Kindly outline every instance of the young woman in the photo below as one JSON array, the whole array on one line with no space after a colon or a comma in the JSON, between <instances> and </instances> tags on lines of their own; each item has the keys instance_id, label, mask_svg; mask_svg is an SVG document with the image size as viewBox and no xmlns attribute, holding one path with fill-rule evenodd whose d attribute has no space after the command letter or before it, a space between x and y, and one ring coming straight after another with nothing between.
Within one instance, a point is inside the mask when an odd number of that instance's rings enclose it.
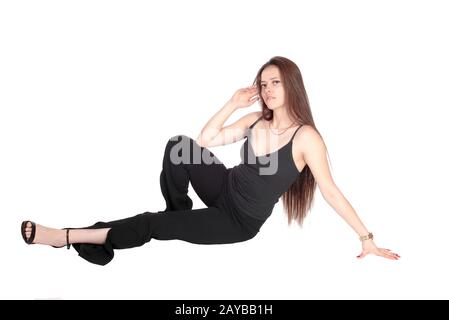
<instances>
[{"instance_id":1,"label":"young woman","mask_svg":"<svg viewBox=\"0 0 449 320\"><path fill-rule=\"evenodd\" d=\"M98 222L91 226L83 228L52 229L27 220L22 222L21 231L24 241L29 244L35 243L61 247L72 244L81 257L92 263L104 265L111 261L115 250L141 246L152 239L167 240L177 239L197 244L219 244L241 242L255 237L281 197L289 222L295 221L301 225L311 206L317 184L325 199L356 232L362 244L362 251L358 258L371 254L391 259L398 259L399 255L388 249L378 248L373 241L373 236L364 225L352 207L334 183L330 173L326 157L327 151L323 140L315 125L300 71L296 64L287 58L276 56L265 63L258 72L253 86L237 90L230 100L209 120L196 140L184 135L178 135L170 138L166 145L160 177L161 190L166 202L166 210L156 212L146 212L120 220L108 222ZM226 168L208 148L235 142L247 138L240 149L241 163L231 168ZM235 109L248 107L260 100L261 111L249 113L230 125L223 125ZM199 209L192 209L192 199L187 195L189 182L207 207Z\"/></svg>"}]
</instances>

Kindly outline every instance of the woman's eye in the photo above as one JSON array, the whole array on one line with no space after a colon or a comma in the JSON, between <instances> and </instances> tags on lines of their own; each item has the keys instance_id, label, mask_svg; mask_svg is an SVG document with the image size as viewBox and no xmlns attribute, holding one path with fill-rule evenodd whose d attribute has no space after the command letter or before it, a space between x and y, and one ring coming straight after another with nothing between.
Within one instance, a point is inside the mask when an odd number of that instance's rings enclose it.
<instances>
[{"instance_id":1,"label":"woman's eye","mask_svg":"<svg viewBox=\"0 0 449 320\"><path fill-rule=\"evenodd\" d=\"M276 85L281 82L278 80L276 80L272 82ZM261 84L261 88L265 88L266 86L266 84Z\"/></svg>"}]
</instances>

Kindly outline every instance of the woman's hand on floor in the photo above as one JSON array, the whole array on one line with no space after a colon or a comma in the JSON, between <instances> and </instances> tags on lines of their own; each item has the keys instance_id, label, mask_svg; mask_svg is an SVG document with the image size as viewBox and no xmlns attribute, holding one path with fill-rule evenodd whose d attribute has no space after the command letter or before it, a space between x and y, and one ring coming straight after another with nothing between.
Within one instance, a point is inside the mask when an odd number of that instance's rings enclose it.
<instances>
[{"instance_id":1,"label":"woman's hand on floor","mask_svg":"<svg viewBox=\"0 0 449 320\"><path fill-rule=\"evenodd\" d=\"M401 257L400 256L389 249L382 248L378 248L375 244L373 240L366 240L362 241L362 250L361 254L356 257L359 259L365 258L364 257L369 254L372 254L383 257L388 259L397 260Z\"/></svg>"}]
</instances>

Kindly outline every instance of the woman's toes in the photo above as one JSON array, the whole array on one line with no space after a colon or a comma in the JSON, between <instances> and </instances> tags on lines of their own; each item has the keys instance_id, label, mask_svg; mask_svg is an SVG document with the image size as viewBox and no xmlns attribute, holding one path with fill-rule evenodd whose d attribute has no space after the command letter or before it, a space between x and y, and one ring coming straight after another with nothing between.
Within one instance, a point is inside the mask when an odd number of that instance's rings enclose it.
<instances>
[{"instance_id":1,"label":"woman's toes","mask_svg":"<svg viewBox=\"0 0 449 320\"><path fill-rule=\"evenodd\" d=\"M32 230L32 226L31 222L27 222L25 229L25 235L28 240L31 235Z\"/></svg>"}]
</instances>

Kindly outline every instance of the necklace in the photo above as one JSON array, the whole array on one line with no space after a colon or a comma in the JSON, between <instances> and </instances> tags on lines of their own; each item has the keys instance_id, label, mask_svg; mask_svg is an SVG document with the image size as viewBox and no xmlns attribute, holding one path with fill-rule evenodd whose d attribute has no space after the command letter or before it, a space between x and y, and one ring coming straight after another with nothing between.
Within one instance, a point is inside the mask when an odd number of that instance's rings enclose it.
<instances>
[{"instance_id":1,"label":"necklace","mask_svg":"<svg viewBox=\"0 0 449 320\"><path fill-rule=\"evenodd\" d=\"M269 128L272 133L276 135L281 135L287 131L288 129L292 127L294 123L293 123L283 131L280 133L273 132L273 131L271 127L271 120L269 123Z\"/></svg>"}]
</instances>

